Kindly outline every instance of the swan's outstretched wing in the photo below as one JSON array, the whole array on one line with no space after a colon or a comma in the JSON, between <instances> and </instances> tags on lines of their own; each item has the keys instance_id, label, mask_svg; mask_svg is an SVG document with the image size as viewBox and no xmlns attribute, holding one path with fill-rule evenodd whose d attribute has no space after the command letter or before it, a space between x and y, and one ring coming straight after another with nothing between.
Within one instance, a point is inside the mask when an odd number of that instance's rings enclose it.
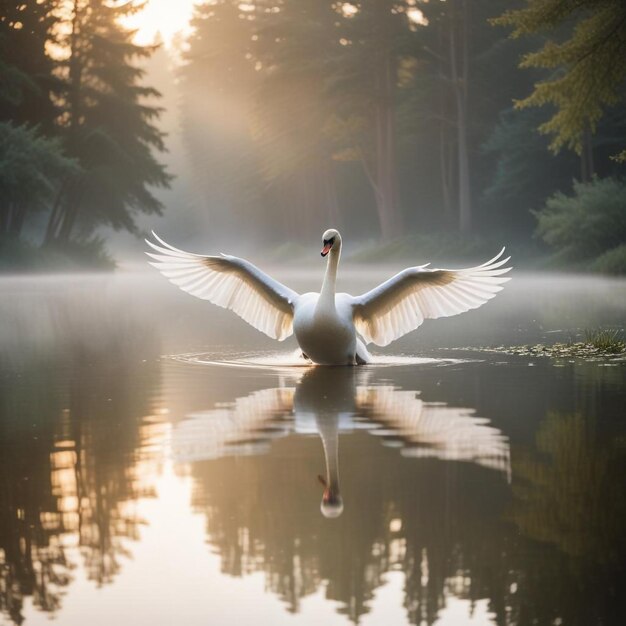
<instances>
[{"instance_id":1,"label":"swan's outstretched wing","mask_svg":"<svg viewBox=\"0 0 626 626\"><path fill-rule=\"evenodd\" d=\"M192 295L233 311L251 325L273 338L282 341L293 333L293 306L298 294L270 277L250 262L233 256L205 256L182 251L166 243L153 232L153 235L160 245L146 239L146 241L155 252L146 252L155 261L151 263L174 284Z\"/></svg>"},{"instance_id":2,"label":"swan's outstretched wing","mask_svg":"<svg viewBox=\"0 0 626 626\"><path fill-rule=\"evenodd\" d=\"M510 474L510 453L508 440L500 430L489 424L488 420L476 416L473 409L452 407L442 403L424 403L414 391L399 390L391 386L374 386L370 387L357 387L355 399L359 413L384 427L371 432L399 445L402 456L469 462Z\"/></svg>"},{"instance_id":3,"label":"swan's outstretched wing","mask_svg":"<svg viewBox=\"0 0 626 626\"><path fill-rule=\"evenodd\" d=\"M384 346L421 325L424 320L454 315L479 307L494 296L510 278L501 276L512 268L501 268L511 257L502 259L504 247L497 256L480 266L460 270L438 269L429 269L425 266L412 267L404 270L372 290L353 299L353 311L355 326L367 343L371 342Z\"/></svg>"},{"instance_id":4,"label":"swan's outstretched wing","mask_svg":"<svg viewBox=\"0 0 626 626\"><path fill-rule=\"evenodd\" d=\"M288 435L292 430L292 419L286 420L293 412L294 388L271 388L255 392L248 396L236 399L232 405L219 407L212 410L193 413L175 424L172 434L172 449L173 457L176 462L192 462L217 458L230 455L251 455L267 452L272 439Z\"/></svg>"}]
</instances>

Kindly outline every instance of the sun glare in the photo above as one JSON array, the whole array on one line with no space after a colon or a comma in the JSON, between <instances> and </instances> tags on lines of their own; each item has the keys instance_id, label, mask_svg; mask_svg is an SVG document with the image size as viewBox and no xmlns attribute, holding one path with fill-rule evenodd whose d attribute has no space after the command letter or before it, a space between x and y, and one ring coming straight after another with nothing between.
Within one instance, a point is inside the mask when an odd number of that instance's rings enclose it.
<instances>
[{"instance_id":1,"label":"sun glare","mask_svg":"<svg viewBox=\"0 0 626 626\"><path fill-rule=\"evenodd\" d=\"M125 25L137 30L135 41L139 44L152 44L159 35L166 47L170 47L175 36L180 33L184 35L188 34L191 29L190 24L195 0L148 0L144 8L124 21Z\"/></svg>"}]
</instances>

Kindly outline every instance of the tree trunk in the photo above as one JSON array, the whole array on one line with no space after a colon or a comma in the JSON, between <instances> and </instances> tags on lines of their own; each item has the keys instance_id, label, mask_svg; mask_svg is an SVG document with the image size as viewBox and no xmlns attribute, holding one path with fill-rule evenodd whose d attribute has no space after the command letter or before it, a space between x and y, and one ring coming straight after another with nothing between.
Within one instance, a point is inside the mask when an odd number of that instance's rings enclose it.
<instances>
[{"instance_id":1,"label":"tree trunk","mask_svg":"<svg viewBox=\"0 0 626 626\"><path fill-rule=\"evenodd\" d=\"M441 184L443 208L444 212L444 217L446 224L452 224L452 198L451 179L452 169L449 157L449 151L448 142L446 136L445 122L440 122L439 145L440 168L441 178Z\"/></svg>"},{"instance_id":2,"label":"tree trunk","mask_svg":"<svg viewBox=\"0 0 626 626\"><path fill-rule=\"evenodd\" d=\"M455 220L453 213L453 201L454 153L450 136L450 123L446 120L452 117L450 112L446 77L444 65L445 58L442 53L437 55L439 82L438 94L439 98L439 150L441 193L445 226L452 226ZM441 24L438 28L438 49L443 52L445 39Z\"/></svg>"},{"instance_id":3,"label":"tree trunk","mask_svg":"<svg viewBox=\"0 0 626 626\"><path fill-rule=\"evenodd\" d=\"M312 234L319 235L324 229L338 226L339 211L335 185L331 165L327 157L323 153L319 152L313 156L298 170L296 178L297 182L295 203L290 205L298 207L299 211L291 211L295 220L295 232L298 237L307 237Z\"/></svg>"},{"instance_id":4,"label":"tree trunk","mask_svg":"<svg viewBox=\"0 0 626 626\"><path fill-rule=\"evenodd\" d=\"M375 153L374 177L376 182L375 193L377 210L382 238L387 240L400 234L402 226L400 214L397 205L397 188L395 154L396 150L395 133L395 65L391 52L392 38L390 28L391 17L389 5L385 0L377 0L376 9L378 32L378 40L376 45L374 69L375 103L374 107Z\"/></svg>"},{"instance_id":5,"label":"tree trunk","mask_svg":"<svg viewBox=\"0 0 626 626\"><path fill-rule=\"evenodd\" d=\"M62 201L64 194L71 186L71 182L66 179L62 182L57 194L49 217L43 244L46 245L52 242L56 235L62 216Z\"/></svg>"},{"instance_id":6,"label":"tree trunk","mask_svg":"<svg viewBox=\"0 0 626 626\"><path fill-rule=\"evenodd\" d=\"M458 178L459 227L461 232L466 233L471 230L472 222L471 195L468 144L467 136L468 104L467 94L468 82L468 40L467 27L468 15L467 0L455 0L452 9L450 37L450 56L451 78L454 91L456 108L457 146ZM458 57L460 47L461 56L460 63ZM457 10L460 2L460 12Z\"/></svg>"},{"instance_id":7,"label":"tree trunk","mask_svg":"<svg viewBox=\"0 0 626 626\"><path fill-rule=\"evenodd\" d=\"M74 0L72 7L73 12L71 26L69 66L69 127L68 140L69 152L73 155L78 152L80 126L82 82L82 68L78 45L80 26L81 9L80 0ZM75 194L75 185L71 184L63 184L60 189L48 222L44 243L50 243L53 239L66 242L69 238L80 208L80 195Z\"/></svg>"},{"instance_id":8,"label":"tree trunk","mask_svg":"<svg viewBox=\"0 0 626 626\"><path fill-rule=\"evenodd\" d=\"M73 228L80 209L80 197L73 197L63 213L62 219L59 224L58 229L55 236L55 240L62 243L67 243L70 239Z\"/></svg>"},{"instance_id":9,"label":"tree trunk","mask_svg":"<svg viewBox=\"0 0 626 626\"><path fill-rule=\"evenodd\" d=\"M332 161L327 158L322 157L322 171L324 195L327 217L330 226L338 228L342 225L339 222L340 215L338 199L333 170Z\"/></svg>"}]
</instances>

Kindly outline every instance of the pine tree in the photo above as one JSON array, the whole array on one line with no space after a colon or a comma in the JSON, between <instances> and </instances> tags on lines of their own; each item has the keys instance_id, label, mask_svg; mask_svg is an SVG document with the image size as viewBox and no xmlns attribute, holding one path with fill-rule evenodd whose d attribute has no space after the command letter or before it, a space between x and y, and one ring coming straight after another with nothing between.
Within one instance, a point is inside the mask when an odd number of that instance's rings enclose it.
<instances>
[{"instance_id":1,"label":"pine tree","mask_svg":"<svg viewBox=\"0 0 626 626\"><path fill-rule=\"evenodd\" d=\"M152 152L164 150L163 134L154 126L161 110L150 101L159 96L157 91L140 83L145 71L140 66L141 61L149 57L153 49L133 43L134 33L121 25L122 18L140 9L141 5L100 0L72 0L67 34L61 43L67 55L63 65L64 90L62 96L62 133L68 154L77 159L83 169L83 174L66 179L53 207L47 229L46 240L68 241L77 229L88 234L98 223L135 232L134 214L139 212L160 214L162 206L148 187L168 186L169 177Z\"/></svg>"},{"instance_id":2,"label":"pine tree","mask_svg":"<svg viewBox=\"0 0 626 626\"><path fill-rule=\"evenodd\" d=\"M625 102L623 88L626 78L626 3L614 0L527 0L526 7L516 10L510 10L493 20L494 24L513 27L512 38L538 33L545 33L551 35L540 49L525 56L520 64L521 68L540 68L551 71L546 79L536 84L533 93L516 103L517 108L550 105L557 107L554 115L539 127L541 131L552 136L551 149L555 152L568 147L583 156L583 179L589 179L594 170L591 148L591 138L607 107ZM626 150L618 157L626 161Z\"/></svg>"},{"instance_id":3,"label":"pine tree","mask_svg":"<svg viewBox=\"0 0 626 626\"><path fill-rule=\"evenodd\" d=\"M64 156L62 145L55 135L55 121L58 111L53 99L59 87L59 79L55 76L56 62L47 52L47 46L55 42L54 32L58 20L54 13L58 6L57 0L43 0L39 2L7 2L3 3L0 15L0 233L13 239L19 239L28 214L32 211L45 209L57 190L61 179L69 175L76 175L79 169L74 162Z\"/></svg>"},{"instance_id":4,"label":"pine tree","mask_svg":"<svg viewBox=\"0 0 626 626\"><path fill-rule=\"evenodd\" d=\"M54 97L60 86L55 73L57 63L48 53L47 47L55 43L56 37L55 31L58 21L56 13L60 0L41 0L37 2L29 2L5 0L0 11L0 120L10 120L18 125L23 124L38 125L47 135L54 134L54 124L58 111L54 103Z\"/></svg>"}]
</instances>

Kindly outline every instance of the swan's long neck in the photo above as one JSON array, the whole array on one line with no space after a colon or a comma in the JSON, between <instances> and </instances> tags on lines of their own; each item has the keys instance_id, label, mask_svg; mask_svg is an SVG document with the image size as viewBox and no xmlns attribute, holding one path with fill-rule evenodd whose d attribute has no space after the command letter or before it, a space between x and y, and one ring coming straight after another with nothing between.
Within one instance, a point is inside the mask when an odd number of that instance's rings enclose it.
<instances>
[{"instance_id":1,"label":"swan's long neck","mask_svg":"<svg viewBox=\"0 0 626 626\"><path fill-rule=\"evenodd\" d=\"M339 476L338 443L338 418L334 417L328 419L318 420L318 430L322 440L324 450L326 465L326 477L328 488L334 493L339 493Z\"/></svg>"},{"instance_id":2,"label":"swan's long neck","mask_svg":"<svg viewBox=\"0 0 626 626\"><path fill-rule=\"evenodd\" d=\"M326 307L334 307L335 303L336 280L341 250L341 240L337 240L331 249L328 256L326 271L320 294L318 305L322 305Z\"/></svg>"}]
</instances>

